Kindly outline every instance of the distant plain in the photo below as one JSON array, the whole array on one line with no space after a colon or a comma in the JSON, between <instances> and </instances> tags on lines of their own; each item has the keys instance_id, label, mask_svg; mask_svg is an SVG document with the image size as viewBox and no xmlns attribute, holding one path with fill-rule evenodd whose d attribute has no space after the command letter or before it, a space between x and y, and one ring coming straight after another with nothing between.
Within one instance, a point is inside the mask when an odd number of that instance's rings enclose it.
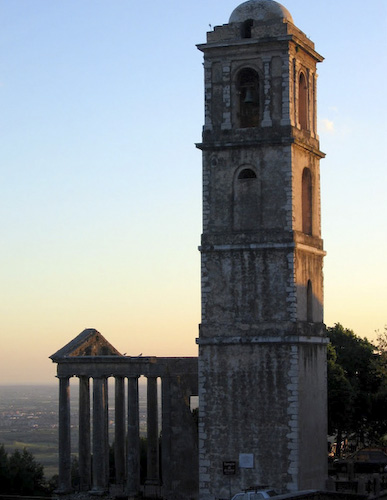
<instances>
[{"instance_id":1,"label":"distant plain","mask_svg":"<svg viewBox=\"0 0 387 500\"><path fill-rule=\"evenodd\" d=\"M22 450L25 448L33 454L37 462L43 465L46 479L49 479L58 472L58 385L53 385L0 385L0 444L4 444L5 450L10 454L16 449ZM78 385L76 379L71 379L70 388L72 454L77 455L78 439ZM143 436L146 432L146 389L145 380L140 379L140 432ZM113 442L114 424L114 387L109 389L109 434L110 442Z\"/></svg>"}]
</instances>

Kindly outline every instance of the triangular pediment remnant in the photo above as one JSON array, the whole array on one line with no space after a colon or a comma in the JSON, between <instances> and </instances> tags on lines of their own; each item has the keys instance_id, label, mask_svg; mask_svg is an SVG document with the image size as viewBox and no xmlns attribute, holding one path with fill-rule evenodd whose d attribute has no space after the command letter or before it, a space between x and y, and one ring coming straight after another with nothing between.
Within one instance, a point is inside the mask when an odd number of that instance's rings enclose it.
<instances>
[{"instance_id":1,"label":"triangular pediment remnant","mask_svg":"<svg viewBox=\"0 0 387 500\"><path fill-rule=\"evenodd\" d=\"M86 329L80 334L50 357L55 362L65 358L89 356L122 356L96 329Z\"/></svg>"}]
</instances>

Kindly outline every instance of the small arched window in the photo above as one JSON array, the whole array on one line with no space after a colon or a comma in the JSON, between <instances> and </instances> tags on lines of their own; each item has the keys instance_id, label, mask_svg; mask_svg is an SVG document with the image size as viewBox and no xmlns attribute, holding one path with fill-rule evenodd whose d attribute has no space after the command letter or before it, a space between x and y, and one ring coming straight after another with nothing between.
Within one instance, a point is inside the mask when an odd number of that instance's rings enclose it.
<instances>
[{"instance_id":1,"label":"small arched window","mask_svg":"<svg viewBox=\"0 0 387 500\"><path fill-rule=\"evenodd\" d=\"M309 322L313 322L313 293L312 284L311 280L308 280L306 292L307 294L307 314L306 314L308 323Z\"/></svg>"},{"instance_id":2,"label":"small arched window","mask_svg":"<svg viewBox=\"0 0 387 500\"><path fill-rule=\"evenodd\" d=\"M259 189L257 176L254 170L250 168L243 168L239 173L234 181L233 198L234 199L233 208L234 230L241 231L256 229L258 225L259 211L258 202L259 204Z\"/></svg>"},{"instance_id":3,"label":"small arched window","mask_svg":"<svg viewBox=\"0 0 387 500\"><path fill-rule=\"evenodd\" d=\"M244 38L251 38L252 33L251 32L252 27L253 25L253 21L252 19L248 19L242 23L241 30L241 37Z\"/></svg>"},{"instance_id":4,"label":"small arched window","mask_svg":"<svg viewBox=\"0 0 387 500\"><path fill-rule=\"evenodd\" d=\"M308 111L308 92L306 79L304 73L301 72L299 78L298 107L299 123L302 129L308 129L308 121L307 117Z\"/></svg>"},{"instance_id":5,"label":"small arched window","mask_svg":"<svg viewBox=\"0 0 387 500\"><path fill-rule=\"evenodd\" d=\"M237 89L239 97L239 124L241 128L255 127L259 125L259 78L257 72L250 68L241 69L237 79Z\"/></svg>"},{"instance_id":6,"label":"small arched window","mask_svg":"<svg viewBox=\"0 0 387 500\"><path fill-rule=\"evenodd\" d=\"M311 172L309 168L304 168L302 176L302 231L307 234L311 235L312 233L312 183Z\"/></svg>"}]
</instances>

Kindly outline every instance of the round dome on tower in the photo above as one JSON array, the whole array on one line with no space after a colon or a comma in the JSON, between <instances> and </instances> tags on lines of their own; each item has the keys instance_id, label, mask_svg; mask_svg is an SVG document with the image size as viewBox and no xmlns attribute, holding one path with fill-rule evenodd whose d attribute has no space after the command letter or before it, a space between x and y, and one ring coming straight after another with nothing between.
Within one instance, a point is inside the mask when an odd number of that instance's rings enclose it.
<instances>
[{"instance_id":1,"label":"round dome on tower","mask_svg":"<svg viewBox=\"0 0 387 500\"><path fill-rule=\"evenodd\" d=\"M235 8L230 17L229 23L235 23L244 22L248 20L265 21L284 18L293 23L293 20L291 15L287 9L279 3L273 0L248 0Z\"/></svg>"}]
</instances>

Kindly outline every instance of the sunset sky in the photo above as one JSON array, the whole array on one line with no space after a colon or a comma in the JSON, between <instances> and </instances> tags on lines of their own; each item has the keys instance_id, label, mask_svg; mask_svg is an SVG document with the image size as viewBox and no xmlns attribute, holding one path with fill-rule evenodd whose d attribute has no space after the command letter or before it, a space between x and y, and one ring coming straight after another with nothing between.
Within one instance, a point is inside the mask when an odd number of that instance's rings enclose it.
<instances>
[{"instance_id":1,"label":"sunset sky","mask_svg":"<svg viewBox=\"0 0 387 500\"><path fill-rule=\"evenodd\" d=\"M0 117L1 219L2 243L0 247L0 383L55 383L55 365L47 358L86 328L96 328L120 351L129 355L189 356L197 354L196 340L200 318L200 256L198 251L201 229L201 154L193 144L199 142L204 118L202 55L194 44L203 43L210 26L227 23L232 10L239 4L233 0L138 1L128 0L0 0ZM372 340L387 322L387 192L386 159L387 1L381 0L366 3L362 0L283 0L296 25L310 37L326 60L319 65L318 102L320 144L327 157L321 163L322 211L322 233L327 254L324 265L325 287L325 323L330 326L337 322Z\"/></svg>"}]
</instances>

